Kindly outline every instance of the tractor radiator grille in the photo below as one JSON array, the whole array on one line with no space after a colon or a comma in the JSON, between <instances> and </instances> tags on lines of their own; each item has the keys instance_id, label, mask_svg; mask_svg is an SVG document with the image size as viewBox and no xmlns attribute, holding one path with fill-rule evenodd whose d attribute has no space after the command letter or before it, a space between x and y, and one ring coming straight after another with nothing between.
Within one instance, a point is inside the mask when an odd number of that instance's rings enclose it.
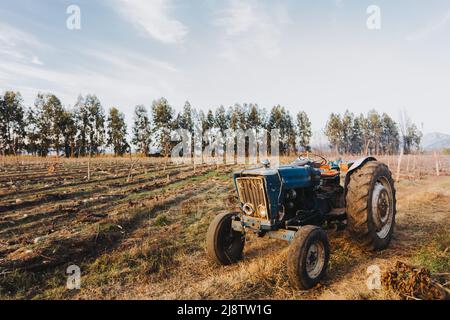
<instances>
[{"instance_id":1,"label":"tractor radiator grille","mask_svg":"<svg viewBox=\"0 0 450 320\"><path fill-rule=\"evenodd\" d=\"M250 204L254 210L254 215L263 218L268 219L268 208L266 198L264 183L264 178L258 177L245 177L243 178L237 178L236 181L239 196L241 204ZM265 214L262 214L262 211L265 211Z\"/></svg>"}]
</instances>

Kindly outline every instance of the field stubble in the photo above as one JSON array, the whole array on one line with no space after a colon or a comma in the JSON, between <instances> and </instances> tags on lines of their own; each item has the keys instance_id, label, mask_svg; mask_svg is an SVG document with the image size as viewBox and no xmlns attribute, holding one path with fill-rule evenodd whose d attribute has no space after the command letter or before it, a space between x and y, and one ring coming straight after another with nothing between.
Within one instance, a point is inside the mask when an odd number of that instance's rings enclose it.
<instances>
[{"instance_id":1,"label":"field stubble","mask_svg":"<svg viewBox=\"0 0 450 320\"><path fill-rule=\"evenodd\" d=\"M93 159L90 165L90 180L87 173L88 159L66 160L25 158L4 160L0 173L0 298L111 299L372 299L401 298L394 293L384 290L369 290L366 285L368 265L378 265L383 272L400 260L441 273L449 272L450 173L445 165L449 160L441 156L441 174L437 178L432 167L433 158L415 159L414 167L402 169L402 178L398 184L398 208L397 229L391 247L383 252L368 252L363 250L343 232L329 231L332 252L328 276L320 286L307 292L294 291L290 288L286 274L286 243L249 236L242 263L220 268L207 260L204 248L205 233L210 221L218 212L235 210L237 204L230 174L236 168L228 166L189 166L166 164L161 160L149 159L105 158ZM81 267L82 290L66 290L66 267L73 264ZM391 171L396 158L380 159L391 164ZM425 170L427 161L432 169ZM414 177L410 172L414 168Z\"/></svg>"}]
</instances>

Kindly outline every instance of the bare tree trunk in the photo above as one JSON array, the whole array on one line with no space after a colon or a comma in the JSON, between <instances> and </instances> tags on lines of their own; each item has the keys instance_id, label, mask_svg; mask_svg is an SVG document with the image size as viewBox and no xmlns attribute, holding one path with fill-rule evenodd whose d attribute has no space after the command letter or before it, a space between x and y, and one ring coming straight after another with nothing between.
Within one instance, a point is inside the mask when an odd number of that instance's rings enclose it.
<instances>
[{"instance_id":1,"label":"bare tree trunk","mask_svg":"<svg viewBox=\"0 0 450 320\"><path fill-rule=\"evenodd\" d=\"M400 155L398 159L397 172L396 178L396 182L399 182L400 180L401 165L402 159L404 152L404 151L402 148L401 151Z\"/></svg>"},{"instance_id":2,"label":"bare tree trunk","mask_svg":"<svg viewBox=\"0 0 450 320\"><path fill-rule=\"evenodd\" d=\"M369 154L369 152L370 140L366 142L364 152L365 156L368 156Z\"/></svg>"},{"instance_id":3,"label":"bare tree trunk","mask_svg":"<svg viewBox=\"0 0 450 320\"><path fill-rule=\"evenodd\" d=\"M436 166L436 175L439 176L440 176L440 170L439 161L436 151L434 151L434 155Z\"/></svg>"},{"instance_id":4,"label":"bare tree trunk","mask_svg":"<svg viewBox=\"0 0 450 320\"><path fill-rule=\"evenodd\" d=\"M419 158L418 169L418 177L420 181L421 178L421 169L422 163L421 158Z\"/></svg>"},{"instance_id":5,"label":"bare tree trunk","mask_svg":"<svg viewBox=\"0 0 450 320\"><path fill-rule=\"evenodd\" d=\"M407 166L406 170L408 175L409 175L410 161L410 154L408 154L407 159Z\"/></svg>"},{"instance_id":6,"label":"bare tree trunk","mask_svg":"<svg viewBox=\"0 0 450 320\"><path fill-rule=\"evenodd\" d=\"M134 165L133 161L132 160L132 156L131 147L130 150L130 166L129 173L127 178L127 182L130 182L132 178L132 172Z\"/></svg>"},{"instance_id":7,"label":"bare tree trunk","mask_svg":"<svg viewBox=\"0 0 450 320\"><path fill-rule=\"evenodd\" d=\"M4 169L6 164L5 163L6 158L5 155L5 151L3 148L2 153L2 166Z\"/></svg>"},{"instance_id":8,"label":"bare tree trunk","mask_svg":"<svg viewBox=\"0 0 450 320\"><path fill-rule=\"evenodd\" d=\"M164 172L166 171L168 162L169 154L168 156L169 148L169 143L166 139L164 146L164 154L165 158L164 163Z\"/></svg>"},{"instance_id":9,"label":"bare tree trunk","mask_svg":"<svg viewBox=\"0 0 450 320\"><path fill-rule=\"evenodd\" d=\"M92 151L91 149L89 150L88 165L87 180L90 181L91 174L90 170L91 160L92 155Z\"/></svg>"},{"instance_id":10,"label":"bare tree trunk","mask_svg":"<svg viewBox=\"0 0 450 320\"><path fill-rule=\"evenodd\" d=\"M71 149L70 154L70 158L74 158L74 145L72 142L70 148Z\"/></svg>"}]
</instances>

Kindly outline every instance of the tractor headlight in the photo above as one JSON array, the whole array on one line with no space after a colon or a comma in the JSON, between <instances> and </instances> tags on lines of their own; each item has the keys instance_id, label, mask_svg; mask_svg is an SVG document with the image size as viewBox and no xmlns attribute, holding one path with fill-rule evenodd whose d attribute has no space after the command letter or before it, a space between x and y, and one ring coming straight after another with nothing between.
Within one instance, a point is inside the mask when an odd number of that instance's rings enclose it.
<instances>
[{"instance_id":1,"label":"tractor headlight","mask_svg":"<svg viewBox=\"0 0 450 320\"><path fill-rule=\"evenodd\" d=\"M258 208L259 213L261 217L266 218L268 216L267 209L264 205L260 205Z\"/></svg>"},{"instance_id":2,"label":"tractor headlight","mask_svg":"<svg viewBox=\"0 0 450 320\"><path fill-rule=\"evenodd\" d=\"M253 207L250 203L245 203L242 208L242 209L246 215L250 216L254 214L255 211Z\"/></svg>"}]
</instances>

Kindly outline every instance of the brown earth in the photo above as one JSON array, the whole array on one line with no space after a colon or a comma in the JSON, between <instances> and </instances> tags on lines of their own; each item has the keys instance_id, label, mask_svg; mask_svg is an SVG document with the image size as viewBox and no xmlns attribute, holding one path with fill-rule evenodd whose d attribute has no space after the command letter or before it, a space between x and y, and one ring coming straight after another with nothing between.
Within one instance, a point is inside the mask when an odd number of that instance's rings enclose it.
<instances>
[{"instance_id":1,"label":"brown earth","mask_svg":"<svg viewBox=\"0 0 450 320\"><path fill-rule=\"evenodd\" d=\"M427 176L420 180L402 180L397 184L398 196L397 228L390 248L382 252L368 252L348 238L346 231L328 231L332 251L328 275L321 285L309 291L300 292L290 289L286 275L287 243L250 236L246 244L244 261L236 265L224 267L216 266L207 259L204 248L205 232L214 215L225 210L232 211L236 204L231 177L232 167L201 166L196 168L171 164L166 166L164 162L147 159L94 159L91 164L91 180L87 181L87 160L37 160L8 161L0 171L0 298L77 299L364 299L400 299L396 293L384 290L368 290L366 283L368 266L377 265L382 272L395 265L399 260L440 273L450 273L449 261L450 227L450 176L431 177ZM82 290L66 290L66 268L73 263L81 267Z\"/></svg>"}]
</instances>

